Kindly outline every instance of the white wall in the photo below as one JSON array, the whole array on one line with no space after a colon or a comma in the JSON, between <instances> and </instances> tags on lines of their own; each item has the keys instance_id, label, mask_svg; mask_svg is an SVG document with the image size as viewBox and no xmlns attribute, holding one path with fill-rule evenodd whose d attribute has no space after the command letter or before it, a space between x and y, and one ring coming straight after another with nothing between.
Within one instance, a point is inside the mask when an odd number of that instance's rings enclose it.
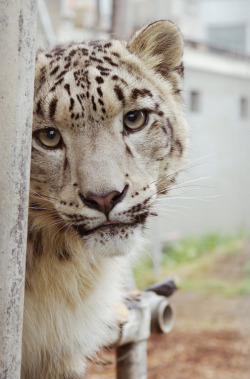
<instances>
[{"instance_id":1,"label":"white wall","mask_svg":"<svg viewBox=\"0 0 250 379\"><path fill-rule=\"evenodd\" d=\"M180 199L166 200L164 204L178 204L182 206L190 206L191 209L170 206L171 211L164 210L162 233L163 240L168 233L179 232L183 234L199 234L218 231L233 232L244 226L250 228L250 78L250 62L241 61L227 57L218 57L193 51L186 51L185 59L186 65L184 97L186 105L186 112L191 131L191 143L189 159L191 165L195 165L194 169L187 169L185 175L179 179L179 183L197 178L210 176L210 179L201 180L182 185L186 187L174 191L180 196L196 198L196 200L188 200ZM189 94L191 90L199 90L201 97L201 107L199 112L193 114L189 109ZM240 96L248 97L248 119L240 119ZM173 210L181 211L186 215L174 214ZM221 71L220 67L224 67L224 75ZM205 156L206 158L198 159Z\"/></svg>"}]
</instances>

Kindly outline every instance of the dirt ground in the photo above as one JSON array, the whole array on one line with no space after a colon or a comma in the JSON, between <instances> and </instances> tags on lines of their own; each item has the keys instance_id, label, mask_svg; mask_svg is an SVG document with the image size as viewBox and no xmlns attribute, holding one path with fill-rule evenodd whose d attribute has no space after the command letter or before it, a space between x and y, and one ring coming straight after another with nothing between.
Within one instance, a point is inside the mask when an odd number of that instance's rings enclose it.
<instances>
[{"instance_id":1,"label":"dirt ground","mask_svg":"<svg viewBox=\"0 0 250 379\"><path fill-rule=\"evenodd\" d=\"M176 319L174 328L168 335L152 335L148 343L148 379L250 379L250 295L227 298L220 297L215 294L205 295L196 291L177 291L170 300L176 310ZM115 379L115 355L113 350L99 355L100 364L93 364L88 374L87 379ZM234 256L227 259L218 271L218 276L231 275L233 279L243 262L238 262L239 258L244 261L250 258L250 249L244 253L245 259Z\"/></svg>"}]
</instances>

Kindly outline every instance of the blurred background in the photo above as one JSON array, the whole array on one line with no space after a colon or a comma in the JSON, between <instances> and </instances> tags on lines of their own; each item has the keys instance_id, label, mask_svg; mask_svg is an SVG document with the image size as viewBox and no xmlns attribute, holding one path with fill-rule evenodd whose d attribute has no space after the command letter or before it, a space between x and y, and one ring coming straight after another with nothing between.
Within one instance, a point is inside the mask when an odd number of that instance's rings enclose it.
<instances>
[{"instance_id":1,"label":"blurred background","mask_svg":"<svg viewBox=\"0 0 250 379\"><path fill-rule=\"evenodd\" d=\"M127 41L133 33L145 24L161 19L167 19L175 22L182 32L185 42L184 56L185 72L183 92L184 110L190 126L190 150L187 163L181 171L178 182L168 196L158 201L157 209L160 216L154 219L148 232L148 240L145 246L145 255L137 264L134 273L138 287L143 289L154 282L170 275L177 277L180 289L172 298L177 313L175 330L167 336L152 338L149 342L149 379L180 378L184 379L209 378L250 378L250 245L249 241L250 219L250 152L250 0L39 0L38 29L37 47L48 47L57 43L74 40L119 38ZM89 378L115 378L113 365L95 365Z\"/></svg>"}]
</instances>

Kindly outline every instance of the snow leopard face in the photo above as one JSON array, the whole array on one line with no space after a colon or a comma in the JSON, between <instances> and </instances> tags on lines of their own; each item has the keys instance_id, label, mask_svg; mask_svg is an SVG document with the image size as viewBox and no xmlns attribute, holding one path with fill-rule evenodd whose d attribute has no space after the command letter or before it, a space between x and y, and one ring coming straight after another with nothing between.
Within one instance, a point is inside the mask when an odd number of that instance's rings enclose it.
<instances>
[{"instance_id":1,"label":"snow leopard face","mask_svg":"<svg viewBox=\"0 0 250 379\"><path fill-rule=\"evenodd\" d=\"M118 41L94 41L87 43L61 45L48 52L39 52L37 56L35 88L31 176L30 213L30 225L46 225L58 235L67 234L67 237L79 239L96 254L113 255L126 254L134 245L142 233L147 219L153 213L152 207L157 196L168 191L168 187L175 179L175 171L181 164L187 143L187 126L182 114L180 93L183 73L182 56L182 40L179 30L170 22L156 22L136 34L129 43ZM40 237L31 232L28 236L36 242ZM58 254L67 258L70 254L69 250Z\"/></svg>"}]
</instances>

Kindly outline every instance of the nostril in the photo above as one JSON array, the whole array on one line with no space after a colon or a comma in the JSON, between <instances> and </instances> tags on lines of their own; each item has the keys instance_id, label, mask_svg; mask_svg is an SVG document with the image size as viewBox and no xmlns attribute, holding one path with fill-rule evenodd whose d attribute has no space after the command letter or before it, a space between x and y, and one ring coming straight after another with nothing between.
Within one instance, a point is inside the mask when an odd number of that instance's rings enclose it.
<instances>
[{"instance_id":1,"label":"nostril","mask_svg":"<svg viewBox=\"0 0 250 379\"><path fill-rule=\"evenodd\" d=\"M84 204L91 208L96 208L97 210L99 206L97 202L93 200L85 198L80 192L79 195L81 199Z\"/></svg>"},{"instance_id":2,"label":"nostril","mask_svg":"<svg viewBox=\"0 0 250 379\"><path fill-rule=\"evenodd\" d=\"M118 194L113 197L112 201L114 204L115 205L119 202L121 202L126 195L126 194L128 190L129 185L126 185L121 193Z\"/></svg>"}]
</instances>

